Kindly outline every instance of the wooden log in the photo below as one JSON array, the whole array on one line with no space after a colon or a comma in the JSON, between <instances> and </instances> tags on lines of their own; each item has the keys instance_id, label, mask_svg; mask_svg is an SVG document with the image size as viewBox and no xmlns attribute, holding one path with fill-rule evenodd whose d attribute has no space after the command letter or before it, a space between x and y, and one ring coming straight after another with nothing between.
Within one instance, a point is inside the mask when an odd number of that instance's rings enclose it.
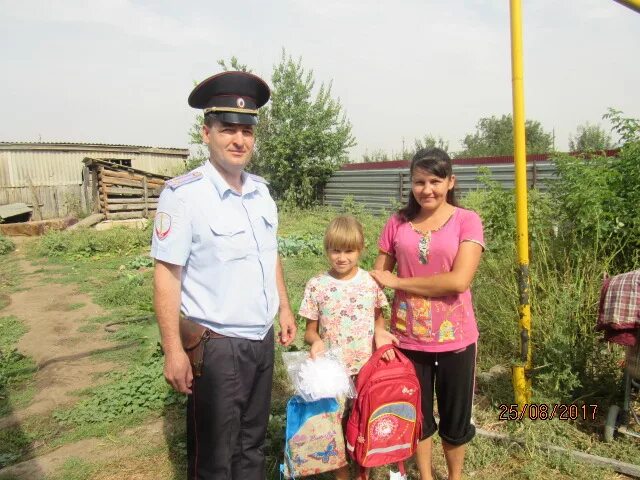
<instances>
[{"instance_id":1,"label":"wooden log","mask_svg":"<svg viewBox=\"0 0 640 480\"><path fill-rule=\"evenodd\" d=\"M142 215L142 211L137 211L139 212L125 212L111 213L110 215L110 219L116 220L127 219L144 218Z\"/></svg>"},{"instance_id":2,"label":"wooden log","mask_svg":"<svg viewBox=\"0 0 640 480\"><path fill-rule=\"evenodd\" d=\"M137 204L144 205L144 200L133 197L134 198L120 197L110 197L109 200L109 204L124 204L122 203L131 204ZM150 197L147 202L150 205L157 205L159 199Z\"/></svg>"},{"instance_id":3,"label":"wooden log","mask_svg":"<svg viewBox=\"0 0 640 480\"><path fill-rule=\"evenodd\" d=\"M147 178L147 182L160 186L164 185L165 181L159 178L155 178L151 176L146 176L129 172L118 171L106 169L104 172L105 176L116 177L131 180L137 180L141 181L145 178Z\"/></svg>"},{"instance_id":4,"label":"wooden log","mask_svg":"<svg viewBox=\"0 0 640 480\"><path fill-rule=\"evenodd\" d=\"M133 188L117 187L111 186L104 188L106 194L110 196L113 195L123 195L138 196L142 197L143 189L139 188Z\"/></svg>"},{"instance_id":5,"label":"wooden log","mask_svg":"<svg viewBox=\"0 0 640 480\"><path fill-rule=\"evenodd\" d=\"M578 451L568 449L551 444L542 443L537 447L544 450L552 451L570 456L575 460L597 466L607 468L611 468L620 473L636 478L640 478L640 466L620 461L615 459L598 456ZM524 440L513 437L507 435L476 428L476 432L480 436L507 443L516 443L524 448L528 448Z\"/></svg>"},{"instance_id":6,"label":"wooden log","mask_svg":"<svg viewBox=\"0 0 640 480\"><path fill-rule=\"evenodd\" d=\"M119 170L115 170L107 167L105 170L105 175L115 176L123 178L141 180L144 176L158 182L164 183L164 179L151 173L146 174L136 173L125 171Z\"/></svg>"},{"instance_id":7,"label":"wooden log","mask_svg":"<svg viewBox=\"0 0 640 480\"><path fill-rule=\"evenodd\" d=\"M51 230L63 230L77 222L77 219L70 217L66 218L60 219L52 219L39 221L15 223L0 224L0 234L11 236L35 236L42 235Z\"/></svg>"},{"instance_id":8,"label":"wooden log","mask_svg":"<svg viewBox=\"0 0 640 480\"><path fill-rule=\"evenodd\" d=\"M143 188L143 182L136 180L130 180L117 177L103 176L102 179L104 184L108 186L114 185L118 185L132 187Z\"/></svg>"},{"instance_id":9,"label":"wooden log","mask_svg":"<svg viewBox=\"0 0 640 480\"><path fill-rule=\"evenodd\" d=\"M109 204L108 209L110 212L121 211L125 211L140 210L144 212L144 204ZM157 209L157 205L153 206L148 205L147 210L153 209Z\"/></svg>"},{"instance_id":10,"label":"wooden log","mask_svg":"<svg viewBox=\"0 0 640 480\"><path fill-rule=\"evenodd\" d=\"M145 217L148 216L148 190L147 177L143 178L143 188L144 192L143 193L144 207L144 211Z\"/></svg>"},{"instance_id":11,"label":"wooden log","mask_svg":"<svg viewBox=\"0 0 640 480\"><path fill-rule=\"evenodd\" d=\"M75 224L70 226L67 230L72 230L83 227L90 227L105 219L105 215L101 213L97 214L93 214L81 220Z\"/></svg>"},{"instance_id":12,"label":"wooden log","mask_svg":"<svg viewBox=\"0 0 640 480\"><path fill-rule=\"evenodd\" d=\"M108 196L107 189L102 179L104 170L104 168L99 166L98 171L98 175L100 198L101 202L100 203L101 207L100 212L104 214L106 219L109 219L108 210Z\"/></svg>"}]
</instances>

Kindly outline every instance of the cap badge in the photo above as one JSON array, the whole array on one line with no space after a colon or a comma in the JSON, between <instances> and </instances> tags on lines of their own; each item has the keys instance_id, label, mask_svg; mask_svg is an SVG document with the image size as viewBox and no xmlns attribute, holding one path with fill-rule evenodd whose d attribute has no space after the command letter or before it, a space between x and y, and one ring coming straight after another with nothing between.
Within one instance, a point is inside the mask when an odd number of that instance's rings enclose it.
<instances>
[{"instance_id":1,"label":"cap badge","mask_svg":"<svg viewBox=\"0 0 640 480\"><path fill-rule=\"evenodd\" d=\"M240 98L237 99L237 105L239 108L243 108L245 107L245 103L244 99L240 97Z\"/></svg>"}]
</instances>

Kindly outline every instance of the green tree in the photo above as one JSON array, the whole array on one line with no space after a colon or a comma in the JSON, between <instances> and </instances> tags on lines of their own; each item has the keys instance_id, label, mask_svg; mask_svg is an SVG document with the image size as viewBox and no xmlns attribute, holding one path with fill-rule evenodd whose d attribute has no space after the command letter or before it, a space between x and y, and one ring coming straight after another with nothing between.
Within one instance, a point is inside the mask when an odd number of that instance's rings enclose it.
<instances>
[{"instance_id":1,"label":"green tree","mask_svg":"<svg viewBox=\"0 0 640 480\"><path fill-rule=\"evenodd\" d=\"M376 149L369 153L367 150L362 157L361 163L381 162L390 161L389 155L384 150L380 149Z\"/></svg>"},{"instance_id":2,"label":"green tree","mask_svg":"<svg viewBox=\"0 0 640 480\"><path fill-rule=\"evenodd\" d=\"M610 107L607 112L603 115L603 119L609 120L612 124L612 130L616 132L620 136L622 145L636 143L640 142L640 119L629 117L622 117L623 112Z\"/></svg>"},{"instance_id":3,"label":"green tree","mask_svg":"<svg viewBox=\"0 0 640 480\"><path fill-rule=\"evenodd\" d=\"M351 133L351 125L343 112L340 102L331 96L331 85L321 84L314 97L313 93L315 84L312 71L303 69L301 57L296 61L283 50L281 60L273 69L271 103L262 109L256 131L257 143L257 153L252 163L252 170L268 179L275 197L290 204L307 207L315 202L321 189L334 171L347 160L347 149L357 144Z\"/></svg>"},{"instance_id":4,"label":"green tree","mask_svg":"<svg viewBox=\"0 0 640 480\"><path fill-rule=\"evenodd\" d=\"M436 137L432 135L428 134L421 139L419 138L414 140L414 150L411 155L412 158L418 150L427 149L438 148L447 152L449 148L449 143L447 142L440 136Z\"/></svg>"},{"instance_id":5,"label":"green tree","mask_svg":"<svg viewBox=\"0 0 640 480\"><path fill-rule=\"evenodd\" d=\"M590 152L606 150L613 148L613 143L610 135L602 128L598 125L591 124L587 122L587 123L578 126L575 135L569 135L569 149L573 152Z\"/></svg>"},{"instance_id":6,"label":"green tree","mask_svg":"<svg viewBox=\"0 0 640 480\"><path fill-rule=\"evenodd\" d=\"M565 154L558 154L554 159L557 171L557 177L552 188L552 194L557 204L556 209L560 237L567 237L567 245L597 245L607 255L614 255L617 271L632 270L640 265L640 218L637 213L640 203L640 120L632 118L625 118L620 111L610 109L604 117L612 123L613 131L620 135L622 145L617 156L611 157L593 154L576 157Z\"/></svg>"},{"instance_id":7,"label":"green tree","mask_svg":"<svg viewBox=\"0 0 640 480\"><path fill-rule=\"evenodd\" d=\"M222 67L223 71L230 71L228 70L236 71L240 71L245 72L252 73L252 70L245 64L240 63L237 57L233 56L230 59L228 66L227 63L224 59L220 59L217 61L218 65Z\"/></svg>"},{"instance_id":8,"label":"green tree","mask_svg":"<svg viewBox=\"0 0 640 480\"><path fill-rule=\"evenodd\" d=\"M481 118L476 125L476 132L465 136L463 140L464 149L456 157L478 157L500 155L513 155L513 123L511 113L500 117L493 116ZM533 120L526 120L525 127L527 153L545 153L551 151L553 142L551 133L545 132L540 122Z\"/></svg>"}]
</instances>

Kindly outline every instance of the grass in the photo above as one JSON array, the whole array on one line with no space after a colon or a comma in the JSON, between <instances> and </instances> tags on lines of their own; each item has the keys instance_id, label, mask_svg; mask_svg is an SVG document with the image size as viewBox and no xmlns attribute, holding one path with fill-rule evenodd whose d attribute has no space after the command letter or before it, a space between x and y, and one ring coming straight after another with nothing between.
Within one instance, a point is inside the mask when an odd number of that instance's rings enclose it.
<instances>
[{"instance_id":1,"label":"grass","mask_svg":"<svg viewBox=\"0 0 640 480\"><path fill-rule=\"evenodd\" d=\"M490 248L485 254L473 287L481 337L479 352L479 371L485 372L495 365L502 365L506 372L478 382L477 406L473 414L478 426L525 440L526 447L499 443L478 437L469 445L465 469L467 475L480 479L512 478L519 479L557 478L616 478L608 470L580 464L565 455L545 452L541 445L552 444L633 463L637 461L640 450L635 442L625 437L606 445L601 440L606 408L620 396L616 372L606 368L597 376L593 371L597 365L609 365L609 355L589 345L596 358L584 363L585 372L575 372L574 364L563 365L562 351L578 346L591 331L583 328L591 313L576 318L571 312L592 310L597 268L587 269L569 263L555 276L550 252L534 249L536 270L532 282L532 303L535 325L540 325L535 341L538 346L546 344L558 351L559 356L552 357L552 348L537 350L547 355L536 359L552 362L534 377L534 401L559 403L573 400L577 394L597 387L608 392L582 399L588 403L596 397L600 407L595 421L540 421L506 422L498 420L499 404L513 402L509 370L519 347L516 304L517 294L514 272L515 259L513 250ZM127 395L117 390L155 384L148 392L166 391L157 363L148 364L149 371L135 373L136 369L153 355L158 339L158 331L153 319L117 325L117 331L109 334L115 346L135 342L136 346L96 354L96 359L113 361L121 365L123 373L101 379L101 385L78 393L79 403L62 411L63 422L52 418L30 418L19 428L0 433L0 459L12 463L49 451L57 446L90 437L119 439L124 430L161 416L170 427L162 446L150 445L130 454L125 462L89 462L83 459L70 459L51 480L66 478L124 479L136 473L142 478L183 478L185 469L184 412L180 405L155 405L109 418L89 415L102 402L109 408L122 409L120 402ZM151 275L146 258L148 241L147 232L135 234L109 231L66 234L43 239L31 252L32 259L48 258L43 268L53 281L75 283L108 312L104 316L89 318L81 328L85 331L101 330L108 323L147 316L151 313ZM277 478L277 465L282 459L285 405L290 392L280 355L282 348L277 347L272 406L267 449L270 478ZM279 234L284 237L321 238L328 221L340 212L334 209L319 208L309 212L292 211L281 212ZM306 281L328 267L323 255L294 256L283 258L286 281L293 310L297 313ZM375 257L377 237L387 217L373 217L351 205L350 209L364 224L367 247L361 266L370 268ZM10 272L15 268L15 259L10 255L0 259L0 278L10 282L0 288L0 294L21 287ZM439 444L436 438L435 463L441 479L445 468ZM579 390L572 386L577 377L582 383L589 376L595 380ZM372 480L386 478L384 468L372 474ZM572 319L568 330L560 326L564 318ZM300 331L295 348L303 348ZM577 276L583 280L575 288L573 279ZM109 243L114 244L113 251L104 247ZM566 376L553 376L558 371ZM70 308L82 308L74 303Z\"/></svg>"},{"instance_id":2,"label":"grass","mask_svg":"<svg viewBox=\"0 0 640 480\"><path fill-rule=\"evenodd\" d=\"M74 457L70 457L65 460L58 472L54 475L49 477L47 480L85 480L95 473L96 473L98 467L80 458Z\"/></svg>"},{"instance_id":3,"label":"grass","mask_svg":"<svg viewBox=\"0 0 640 480\"><path fill-rule=\"evenodd\" d=\"M79 309L85 306L87 304L80 302L76 302L78 303L73 303L68 305L67 310L71 311Z\"/></svg>"}]
</instances>

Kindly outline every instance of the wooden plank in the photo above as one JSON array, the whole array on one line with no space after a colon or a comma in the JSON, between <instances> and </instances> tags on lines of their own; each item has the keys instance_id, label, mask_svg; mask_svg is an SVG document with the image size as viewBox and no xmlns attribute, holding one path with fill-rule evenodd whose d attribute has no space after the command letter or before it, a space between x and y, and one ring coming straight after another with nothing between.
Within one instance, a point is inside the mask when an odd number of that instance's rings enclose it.
<instances>
[{"instance_id":1,"label":"wooden plank","mask_svg":"<svg viewBox=\"0 0 640 480\"><path fill-rule=\"evenodd\" d=\"M86 212L90 212L92 208L89 195L89 189L88 189L90 178L90 171L88 167L84 166L83 168L82 181L82 198L84 202L83 210Z\"/></svg>"},{"instance_id":2,"label":"wooden plank","mask_svg":"<svg viewBox=\"0 0 640 480\"><path fill-rule=\"evenodd\" d=\"M10 224L11 221L11 217L18 216L33 212L33 209L25 203L12 203L14 204L4 205L0 206L0 220L5 220L6 218Z\"/></svg>"},{"instance_id":3,"label":"wooden plank","mask_svg":"<svg viewBox=\"0 0 640 480\"><path fill-rule=\"evenodd\" d=\"M97 171L93 170L91 172L92 185L91 192L91 199L92 211L95 213L99 212L98 190L99 184Z\"/></svg>"}]
</instances>

